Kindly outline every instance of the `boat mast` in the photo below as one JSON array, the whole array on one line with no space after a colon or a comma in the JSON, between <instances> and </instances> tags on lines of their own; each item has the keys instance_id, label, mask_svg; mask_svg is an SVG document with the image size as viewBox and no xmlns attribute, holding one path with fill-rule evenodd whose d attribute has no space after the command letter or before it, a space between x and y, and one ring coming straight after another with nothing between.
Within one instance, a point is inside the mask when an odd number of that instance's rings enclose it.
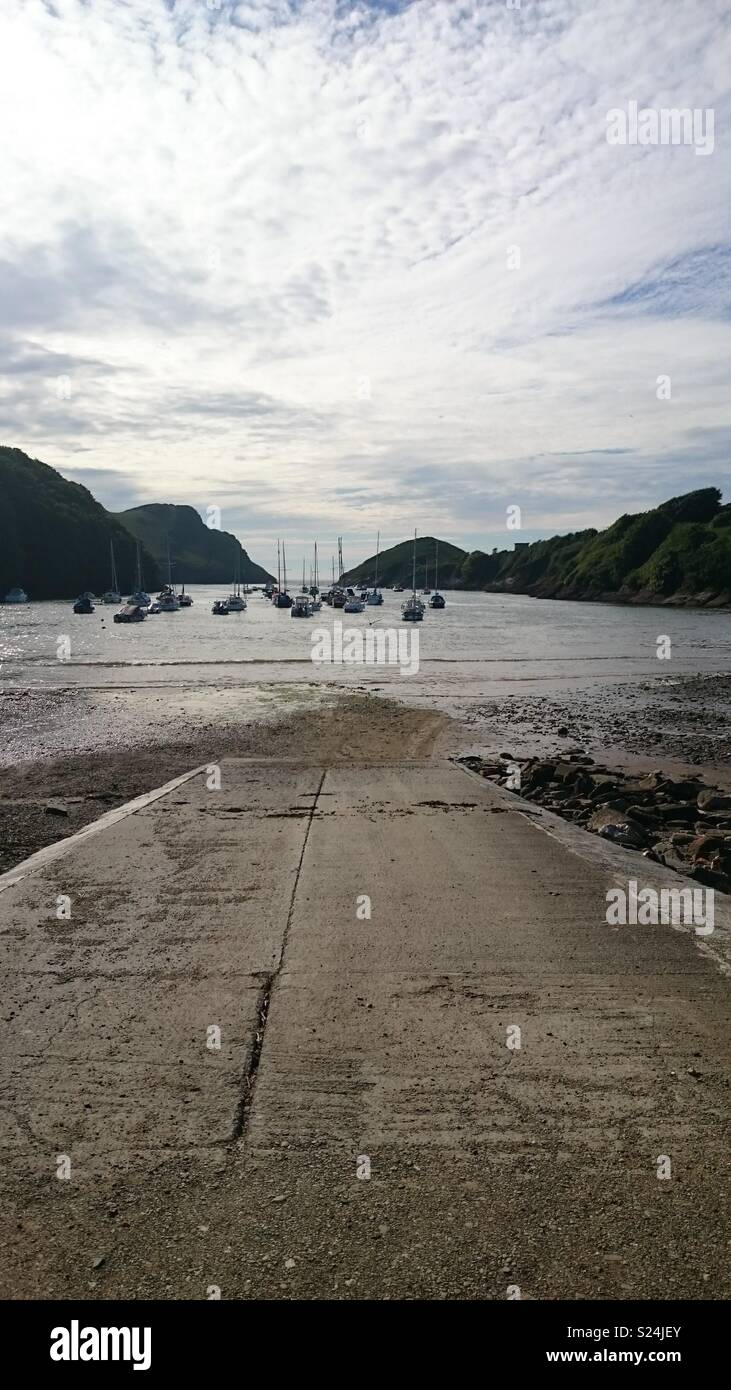
<instances>
[{"instance_id":1,"label":"boat mast","mask_svg":"<svg viewBox=\"0 0 731 1390\"><path fill-rule=\"evenodd\" d=\"M286 553L285 548L284 541L282 541L282 560L283 568L284 588L284 592L287 593L287 584L286 561Z\"/></svg>"},{"instance_id":2,"label":"boat mast","mask_svg":"<svg viewBox=\"0 0 731 1390\"><path fill-rule=\"evenodd\" d=\"M278 556L277 568L278 572L277 579L277 586L278 592L281 592L281 562L280 545L280 541L278 538L277 542Z\"/></svg>"},{"instance_id":3,"label":"boat mast","mask_svg":"<svg viewBox=\"0 0 731 1390\"><path fill-rule=\"evenodd\" d=\"M380 531L378 531L377 536L377 550L376 554L375 577L375 582L374 586L377 591L378 585L378 561L379 557L380 537Z\"/></svg>"},{"instance_id":4,"label":"boat mast","mask_svg":"<svg viewBox=\"0 0 731 1390\"><path fill-rule=\"evenodd\" d=\"M314 547L314 587L319 589L318 580L318 570L317 547L317 543L315 540Z\"/></svg>"},{"instance_id":5,"label":"boat mast","mask_svg":"<svg viewBox=\"0 0 731 1390\"><path fill-rule=\"evenodd\" d=\"M111 572L112 588L112 592L118 592L118 585L114 552L113 545L113 541L110 537Z\"/></svg>"},{"instance_id":6,"label":"boat mast","mask_svg":"<svg viewBox=\"0 0 731 1390\"><path fill-rule=\"evenodd\" d=\"M141 558L140 542L136 541L136 585L138 592L142 592L142 581Z\"/></svg>"},{"instance_id":7,"label":"boat mast","mask_svg":"<svg viewBox=\"0 0 731 1390\"><path fill-rule=\"evenodd\" d=\"M412 574L412 591L413 597L416 597L416 590L415 586L416 580L416 529L415 527L414 536L413 561Z\"/></svg>"},{"instance_id":8,"label":"boat mast","mask_svg":"<svg viewBox=\"0 0 731 1390\"><path fill-rule=\"evenodd\" d=\"M436 592L438 592L438 540L435 540L435 578Z\"/></svg>"}]
</instances>

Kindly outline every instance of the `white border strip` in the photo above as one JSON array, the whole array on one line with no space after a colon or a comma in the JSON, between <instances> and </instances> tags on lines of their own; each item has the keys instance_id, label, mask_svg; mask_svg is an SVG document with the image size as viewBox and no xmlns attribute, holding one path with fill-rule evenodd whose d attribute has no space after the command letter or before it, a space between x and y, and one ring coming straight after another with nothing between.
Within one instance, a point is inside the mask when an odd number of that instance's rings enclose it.
<instances>
[{"instance_id":1,"label":"white border strip","mask_svg":"<svg viewBox=\"0 0 731 1390\"><path fill-rule=\"evenodd\" d=\"M109 828L130 815L142 809L168 794L194 777L206 771L209 764L203 764L157 788L138 797L110 811L73 834L41 849L0 877L0 893L10 888L33 872L60 858L83 841Z\"/></svg>"}]
</instances>

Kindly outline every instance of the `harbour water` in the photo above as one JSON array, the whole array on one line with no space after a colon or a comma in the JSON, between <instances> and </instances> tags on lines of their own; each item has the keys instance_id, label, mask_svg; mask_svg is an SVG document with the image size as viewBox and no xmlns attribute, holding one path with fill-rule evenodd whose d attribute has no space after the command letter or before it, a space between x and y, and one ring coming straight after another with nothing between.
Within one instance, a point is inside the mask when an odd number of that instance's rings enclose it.
<instances>
[{"instance_id":1,"label":"harbour water","mask_svg":"<svg viewBox=\"0 0 731 1390\"><path fill-rule=\"evenodd\" d=\"M386 591L382 607L351 615L325 606L308 620L292 621L288 610L277 610L257 592L249 596L247 611L218 618L211 615L212 601L226 595L222 588L192 586L193 608L150 616L142 624L114 625L114 608L100 605L88 616L74 615L69 602L39 602L17 607L0 606L0 686L7 688L80 688L158 685L238 685L248 682L338 680L352 684L402 685L406 679L422 694L425 683L435 696L456 687L485 695L495 688L534 686L548 690L575 683L731 670L731 613L715 610L655 608L535 600L527 597L460 592L448 593L445 610L428 610L419 629L419 671L404 678L396 667L323 667L312 664L312 632L340 621L346 629L387 629L400 625L402 595Z\"/></svg>"},{"instance_id":2,"label":"harbour water","mask_svg":"<svg viewBox=\"0 0 731 1390\"><path fill-rule=\"evenodd\" d=\"M311 618L296 621L255 592L244 612L214 618L211 603L227 593L221 586L192 587L193 607L152 616L137 625L114 625L114 608L100 605L88 617L73 614L70 602L39 602L0 610L0 764L82 750L130 746L206 728L241 725L327 704L341 691L366 692L455 717L468 736L462 748L481 747L518 731L523 745L540 751L565 722L576 739L594 739L595 746L663 751L673 757L718 765L727 761L731 695L723 676L731 671L731 614L723 611L657 608L533 600L526 597L448 591L445 610L428 610L418 628L401 622L402 595L385 590L383 606L352 615L325 606ZM362 633L395 629L418 645L418 660L409 666L313 663L313 635L337 624ZM687 686L695 677L701 682L701 701ZM702 702L712 700L712 728Z\"/></svg>"}]
</instances>

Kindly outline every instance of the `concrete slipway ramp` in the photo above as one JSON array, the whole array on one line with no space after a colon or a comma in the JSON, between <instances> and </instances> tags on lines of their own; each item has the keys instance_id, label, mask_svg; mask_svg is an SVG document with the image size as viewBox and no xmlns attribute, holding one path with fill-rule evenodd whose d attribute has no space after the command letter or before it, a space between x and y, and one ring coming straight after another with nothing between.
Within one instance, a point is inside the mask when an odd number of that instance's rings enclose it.
<instances>
[{"instance_id":1,"label":"concrete slipway ramp","mask_svg":"<svg viewBox=\"0 0 731 1390\"><path fill-rule=\"evenodd\" d=\"M2 1297L487 1298L728 1297L728 977L724 972L722 927L707 942L670 926L610 928L605 921L607 887L633 876L645 883L652 868L640 857L609 851L453 765L439 762L330 770L293 763L226 761L216 791L200 769L0 879L1 1054L0 1059ZM659 1159L670 1159L670 1177L658 1178Z\"/></svg>"}]
</instances>

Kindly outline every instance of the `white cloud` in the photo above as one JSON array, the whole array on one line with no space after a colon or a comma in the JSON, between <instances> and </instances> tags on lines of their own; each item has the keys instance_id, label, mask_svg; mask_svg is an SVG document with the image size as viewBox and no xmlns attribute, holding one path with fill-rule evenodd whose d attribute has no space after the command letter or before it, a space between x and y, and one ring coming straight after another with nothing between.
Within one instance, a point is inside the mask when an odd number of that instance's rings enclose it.
<instances>
[{"instance_id":1,"label":"white cloud","mask_svg":"<svg viewBox=\"0 0 731 1390\"><path fill-rule=\"evenodd\" d=\"M82 450L86 466L129 477L131 495L206 504L241 488L241 537L261 557L282 515L294 536L345 532L353 559L368 552L375 527L399 539L414 525L470 544L489 543L510 501L523 504L524 525L551 530L603 520L696 483L723 482L728 419L729 298L719 294L730 189L723 116L728 124L729 22L722 0L674 0L672 8L639 6L632 0L525 0L518 11L501 1L418 0L408 5L270 0L207 7L206 1L28 0L0 21L0 117L5 135L0 184L0 285L6 286L2 355L13 369L0 393L2 437L69 473ZM606 112L628 102L716 109L716 151L702 160L686 147L611 147L605 142ZM659 373L672 375L673 401L658 402L654 384ZM58 402L53 362L71 377L71 396ZM508 269L507 248L518 245L521 268Z\"/></svg>"}]
</instances>

